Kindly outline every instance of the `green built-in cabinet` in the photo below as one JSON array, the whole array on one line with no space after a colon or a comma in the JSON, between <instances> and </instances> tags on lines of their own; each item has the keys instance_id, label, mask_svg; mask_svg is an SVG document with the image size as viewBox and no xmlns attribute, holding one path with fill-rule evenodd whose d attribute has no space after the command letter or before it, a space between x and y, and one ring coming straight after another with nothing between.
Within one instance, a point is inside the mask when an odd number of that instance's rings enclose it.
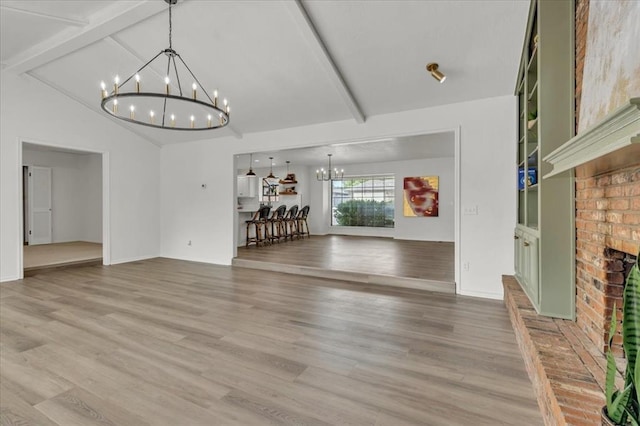
<instances>
[{"instance_id":1,"label":"green built-in cabinet","mask_svg":"<svg viewBox=\"0 0 640 426\"><path fill-rule=\"evenodd\" d=\"M514 237L516 277L540 314L564 318L575 318L575 274L574 183L572 170L546 179L544 175L553 169L543 158L574 136L574 1L532 0L516 89L518 101L518 131L516 170L518 174L517 221Z\"/></svg>"}]
</instances>

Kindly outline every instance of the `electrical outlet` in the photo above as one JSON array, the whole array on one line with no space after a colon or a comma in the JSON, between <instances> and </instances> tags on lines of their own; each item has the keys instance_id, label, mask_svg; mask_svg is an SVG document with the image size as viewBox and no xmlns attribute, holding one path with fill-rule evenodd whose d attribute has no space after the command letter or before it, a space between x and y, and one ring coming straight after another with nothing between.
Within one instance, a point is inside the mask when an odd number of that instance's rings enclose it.
<instances>
[{"instance_id":1,"label":"electrical outlet","mask_svg":"<svg viewBox=\"0 0 640 426\"><path fill-rule=\"evenodd\" d=\"M464 271L469 271L470 269L470 261L469 263L468 261L463 263L463 267Z\"/></svg>"}]
</instances>

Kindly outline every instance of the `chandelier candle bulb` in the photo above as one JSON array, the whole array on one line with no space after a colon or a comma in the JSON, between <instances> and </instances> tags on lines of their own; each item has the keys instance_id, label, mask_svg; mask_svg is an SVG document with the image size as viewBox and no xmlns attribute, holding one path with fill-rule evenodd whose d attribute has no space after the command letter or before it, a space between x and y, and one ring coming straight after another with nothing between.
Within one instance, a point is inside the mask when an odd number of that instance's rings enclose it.
<instances>
[{"instance_id":1,"label":"chandelier candle bulb","mask_svg":"<svg viewBox=\"0 0 640 426\"><path fill-rule=\"evenodd\" d=\"M117 114L118 110L117 105L118 105L118 101L116 98L113 102L113 108L112 106L113 112L113 114Z\"/></svg>"},{"instance_id":2,"label":"chandelier candle bulb","mask_svg":"<svg viewBox=\"0 0 640 426\"><path fill-rule=\"evenodd\" d=\"M170 93L170 88L169 83L170 85L170 80L168 76L166 76L164 80L165 81L166 91L166 93L167 97Z\"/></svg>"},{"instance_id":3,"label":"chandelier candle bulb","mask_svg":"<svg viewBox=\"0 0 640 426\"><path fill-rule=\"evenodd\" d=\"M135 108L132 104L130 107L130 119L134 120L135 118Z\"/></svg>"},{"instance_id":4,"label":"chandelier candle bulb","mask_svg":"<svg viewBox=\"0 0 640 426\"><path fill-rule=\"evenodd\" d=\"M175 127L175 115L173 114L171 114L171 126L174 127Z\"/></svg>"},{"instance_id":5,"label":"chandelier candle bulb","mask_svg":"<svg viewBox=\"0 0 640 426\"><path fill-rule=\"evenodd\" d=\"M104 81L103 80L100 84L101 88L101 96L103 100L107 95L106 89L106 85Z\"/></svg>"},{"instance_id":6,"label":"chandelier candle bulb","mask_svg":"<svg viewBox=\"0 0 640 426\"><path fill-rule=\"evenodd\" d=\"M216 91L215 89L213 93L214 99L214 107L217 107L218 99L218 93L217 88Z\"/></svg>"},{"instance_id":7,"label":"chandelier candle bulb","mask_svg":"<svg viewBox=\"0 0 640 426\"><path fill-rule=\"evenodd\" d=\"M207 117L207 126L210 127L211 127L212 123L212 116L209 114Z\"/></svg>"},{"instance_id":8,"label":"chandelier candle bulb","mask_svg":"<svg viewBox=\"0 0 640 426\"><path fill-rule=\"evenodd\" d=\"M191 124L191 128L194 128L195 118L193 115L190 118Z\"/></svg>"},{"instance_id":9,"label":"chandelier candle bulb","mask_svg":"<svg viewBox=\"0 0 640 426\"><path fill-rule=\"evenodd\" d=\"M149 114L150 116L150 120L151 124L154 124L154 118L155 114L154 111L151 110Z\"/></svg>"},{"instance_id":10,"label":"chandelier candle bulb","mask_svg":"<svg viewBox=\"0 0 640 426\"><path fill-rule=\"evenodd\" d=\"M114 92L116 96L118 93L118 88L119 82L120 80L118 75L117 74L114 80Z\"/></svg>"},{"instance_id":11,"label":"chandelier candle bulb","mask_svg":"<svg viewBox=\"0 0 640 426\"><path fill-rule=\"evenodd\" d=\"M197 86L195 82L192 85L192 91L193 99L196 100Z\"/></svg>"}]
</instances>

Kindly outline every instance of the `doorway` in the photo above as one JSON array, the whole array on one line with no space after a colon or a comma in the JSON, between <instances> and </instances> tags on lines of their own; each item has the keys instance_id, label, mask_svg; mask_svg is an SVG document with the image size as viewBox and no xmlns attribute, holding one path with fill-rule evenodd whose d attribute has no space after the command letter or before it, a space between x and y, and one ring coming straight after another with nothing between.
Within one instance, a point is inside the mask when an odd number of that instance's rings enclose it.
<instances>
[{"instance_id":1,"label":"doorway","mask_svg":"<svg viewBox=\"0 0 640 426\"><path fill-rule=\"evenodd\" d=\"M446 269L446 279L430 275L432 271L424 261L421 265L422 269L400 274L397 269L391 268L394 279L401 278L400 286L413 286L415 278L438 283L447 281L448 288L457 292L461 288L460 277L460 132L458 128L436 132L390 136L383 139L347 141L321 146L294 148L276 151L250 153L235 155L235 172L239 177L247 171L246 163L254 167L256 175L263 176L272 169L258 169L259 164L271 165L265 158L278 161L291 160L292 166L299 175L297 187L305 188L303 180L308 181L306 192L313 215L309 220L312 232L324 236L313 242L318 255L315 259L334 258L337 251L333 249L338 239L340 248L352 243L362 246L380 243L380 247L394 246L396 251L382 248L392 259L391 253L401 253L405 243L407 247L430 245L428 249L420 248L418 258L426 259L426 254L435 250L445 258L440 266ZM383 228L339 227L332 223L334 197L328 185L316 182L321 159L326 157L328 153L333 153L334 163L346 164L344 174L358 177L378 175L382 173L392 174L396 177L394 225L392 229ZM257 262L267 263L269 255L275 254L268 267L281 270L289 265L298 273L303 267L314 273L326 275L330 272L350 273L357 272L344 267L337 268L335 261L330 264L308 264L308 258L296 263L291 261L295 255L307 249L284 244L267 245L258 249L252 245L246 250L242 231L246 228L243 213L239 206L235 222L237 230L234 234L234 265L258 268ZM440 216L433 218L413 218L403 212L404 192L402 187L404 178L414 176L440 176ZM348 265L352 270L356 267L366 270L364 279L368 282L377 279L372 272L382 264L371 259L366 248L349 252L349 258L362 253L361 262L352 262ZM402 253L391 263L397 266L406 261ZM388 277L389 272L385 270L377 275ZM291 249L292 253L285 253L285 248ZM311 240L303 240L307 247Z\"/></svg>"},{"instance_id":2,"label":"doorway","mask_svg":"<svg viewBox=\"0 0 640 426\"><path fill-rule=\"evenodd\" d=\"M23 141L20 152L20 162L23 171L22 198L21 232L23 240L21 253L22 275L29 276L61 268L100 264L108 264L108 233L105 228L106 218L107 183L106 176L108 157L106 153L79 150L65 147Z\"/></svg>"}]
</instances>

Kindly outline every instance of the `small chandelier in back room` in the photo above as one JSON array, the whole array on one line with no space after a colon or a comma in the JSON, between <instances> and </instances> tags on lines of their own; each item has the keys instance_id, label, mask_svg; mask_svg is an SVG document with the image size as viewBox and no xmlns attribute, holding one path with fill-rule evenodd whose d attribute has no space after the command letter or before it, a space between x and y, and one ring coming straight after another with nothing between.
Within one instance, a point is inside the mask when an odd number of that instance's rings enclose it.
<instances>
[{"instance_id":1,"label":"small chandelier in back room","mask_svg":"<svg viewBox=\"0 0 640 426\"><path fill-rule=\"evenodd\" d=\"M333 154L327 154L329 159L328 164L328 169L321 168L316 171L316 177L318 181L327 181L342 180L344 176L344 169L339 170L336 168L332 169L331 158Z\"/></svg>"},{"instance_id":2,"label":"small chandelier in back room","mask_svg":"<svg viewBox=\"0 0 640 426\"><path fill-rule=\"evenodd\" d=\"M162 129L179 130L208 130L225 127L229 122L230 108L225 98L222 106L218 107L218 92L213 90L213 100L182 58L172 46L172 5L176 4L178 0L163 0L169 4L169 47L161 51L121 83L118 75L114 78L113 89L109 93L104 80L101 84L102 109L113 117L133 123ZM150 65L163 54L167 57L166 73L162 82ZM183 93L184 78L192 79L191 92ZM158 82L148 79L143 80L143 76L157 77ZM156 91L146 89L150 87L160 89ZM182 81L178 69L182 69ZM202 99L198 99L199 90Z\"/></svg>"}]
</instances>

